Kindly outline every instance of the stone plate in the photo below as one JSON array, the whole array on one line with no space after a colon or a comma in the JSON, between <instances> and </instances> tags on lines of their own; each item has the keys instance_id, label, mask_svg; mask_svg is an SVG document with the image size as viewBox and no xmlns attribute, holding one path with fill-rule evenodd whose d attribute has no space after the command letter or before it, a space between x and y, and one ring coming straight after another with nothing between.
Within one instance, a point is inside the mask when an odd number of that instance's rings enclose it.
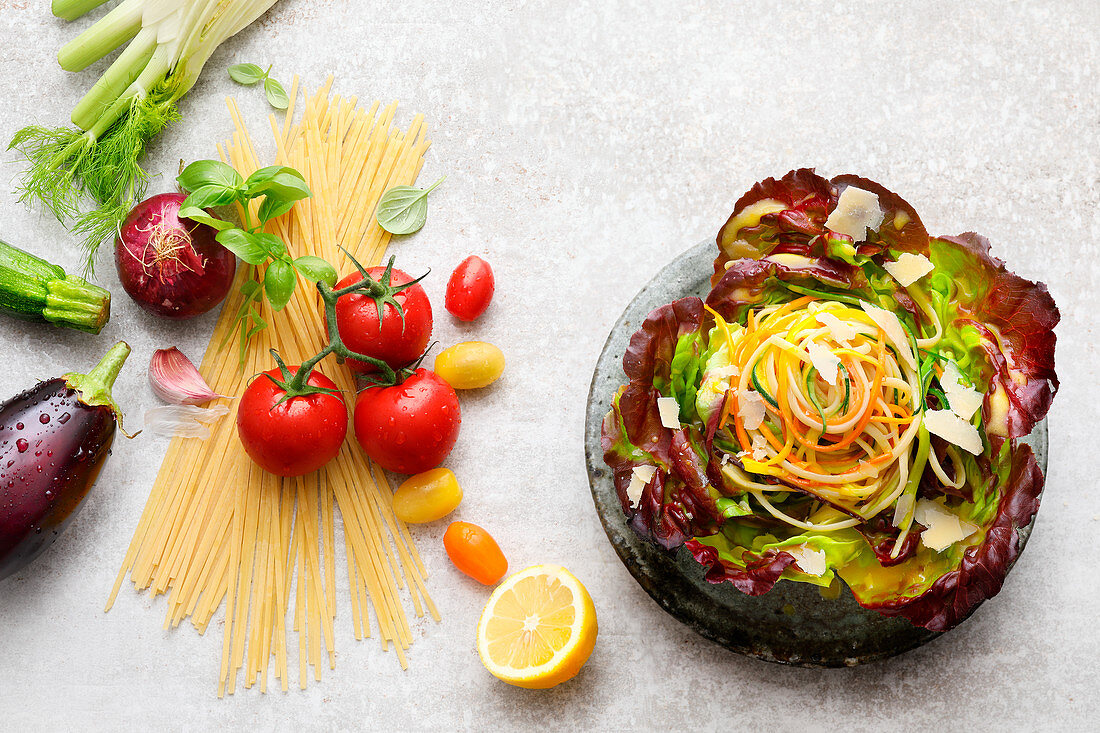
<instances>
[{"instance_id":1,"label":"stone plate","mask_svg":"<svg viewBox=\"0 0 1100 733\"><path fill-rule=\"evenodd\" d=\"M630 338L653 308L693 294L704 298L709 291L715 247L713 241L698 244L673 260L633 299L613 327L596 366L590 388L586 420L586 454L591 490L597 513L617 554L637 581L667 612L705 637L736 652L769 661L808 667L852 666L891 657L931 641L942 634L914 626L903 618L889 618L859 606L846 586L837 600L825 600L814 585L783 581L761 597L743 595L727 583L713 585L704 580L702 568L683 547L672 555L639 538L628 526L600 447L601 424L614 393L626 380L620 363ZM1027 440L1034 450L1040 467L1046 472L1047 425L1043 420ZM1019 532L1021 552L1031 532L1033 523Z\"/></svg>"}]
</instances>

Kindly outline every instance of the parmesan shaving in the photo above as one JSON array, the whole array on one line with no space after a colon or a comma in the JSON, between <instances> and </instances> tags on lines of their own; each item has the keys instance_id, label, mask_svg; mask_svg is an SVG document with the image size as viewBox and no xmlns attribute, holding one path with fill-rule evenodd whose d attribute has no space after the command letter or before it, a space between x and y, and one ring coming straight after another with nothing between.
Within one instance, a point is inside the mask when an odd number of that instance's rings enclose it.
<instances>
[{"instance_id":1,"label":"parmesan shaving","mask_svg":"<svg viewBox=\"0 0 1100 733\"><path fill-rule=\"evenodd\" d=\"M767 259L792 270L797 270L810 269L816 266L817 262L815 259L801 255L790 253L781 253L779 254L770 255Z\"/></svg>"},{"instance_id":2,"label":"parmesan shaving","mask_svg":"<svg viewBox=\"0 0 1100 733\"><path fill-rule=\"evenodd\" d=\"M867 314L885 333L887 338L893 345L898 354L911 369L918 369L917 363L909 343L906 332L896 314L864 301L860 301L860 305Z\"/></svg>"},{"instance_id":3,"label":"parmesan shaving","mask_svg":"<svg viewBox=\"0 0 1100 733\"><path fill-rule=\"evenodd\" d=\"M827 347L816 341L809 341L807 348L812 364L827 384L835 384L839 373L840 359Z\"/></svg>"},{"instance_id":4,"label":"parmesan shaving","mask_svg":"<svg viewBox=\"0 0 1100 733\"><path fill-rule=\"evenodd\" d=\"M674 430L679 430L681 426L679 419L680 406L674 397L661 397L657 399L657 404L662 425L666 428Z\"/></svg>"},{"instance_id":5,"label":"parmesan shaving","mask_svg":"<svg viewBox=\"0 0 1100 733\"><path fill-rule=\"evenodd\" d=\"M852 325L843 321L833 314L825 311L816 314L817 321L828 329L836 342L847 342L855 338L858 332Z\"/></svg>"},{"instance_id":6,"label":"parmesan shaving","mask_svg":"<svg viewBox=\"0 0 1100 733\"><path fill-rule=\"evenodd\" d=\"M877 231L884 219L884 212L880 209L878 195L853 186L849 186L840 194L836 206L825 222L825 226L832 231L850 236L854 242L866 241L868 231Z\"/></svg>"},{"instance_id":7,"label":"parmesan shaving","mask_svg":"<svg viewBox=\"0 0 1100 733\"><path fill-rule=\"evenodd\" d=\"M827 569L827 562L826 553L821 550L816 550L804 545L788 548L782 549L794 557L799 569L805 574L817 577L823 576Z\"/></svg>"},{"instance_id":8,"label":"parmesan shaving","mask_svg":"<svg viewBox=\"0 0 1100 733\"><path fill-rule=\"evenodd\" d=\"M736 365L730 365L716 368L707 373L707 379L720 380L738 376L740 375L740 368Z\"/></svg>"},{"instance_id":9,"label":"parmesan shaving","mask_svg":"<svg viewBox=\"0 0 1100 733\"><path fill-rule=\"evenodd\" d=\"M762 461L768 458L767 449L767 441L761 433L755 433L752 438L751 453L751 457L755 460Z\"/></svg>"},{"instance_id":10,"label":"parmesan shaving","mask_svg":"<svg viewBox=\"0 0 1100 733\"><path fill-rule=\"evenodd\" d=\"M656 472L656 467L649 465L641 465L633 468L630 482L626 490L627 497L633 506L638 507L644 489L653 478Z\"/></svg>"},{"instance_id":11,"label":"parmesan shaving","mask_svg":"<svg viewBox=\"0 0 1100 733\"><path fill-rule=\"evenodd\" d=\"M738 406L738 416L742 419L745 430L756 430L763 421L765 413L765 404L762 396L751 389L737 392Z\"/></svg>"},{"instance_id":12,"label":"parmesan shaving","mask_svg":"<svg viewBox=\"0 0 1100 733\"><path fill-rule=\"evenodd\" d=\"M963 376L955 363L949 361L945 365L943 374L939 380L947 397L951 411L963 419L969 421L983 402L984 394L963 384Z\"/></svg>"},{"instance_id":13,"label":"parmesan shaving","mask_svg":"<svg viewBox=\"0 0 1100 733\"><path fill-rule=\"evenodd\" d=\"M976 532L978 527L972 523L964 521L935 502L926 499L922 499L917 502L914 514L914 520L926 528L921 534L921 543L927 547L937 552L941 552L954 544L967 538Z\"/></svg>"},{"instance_id":14,"label":"parmesan shaving","mask_svg":"<svg viewBox=\"0 0 1100 733\"><path fill-rule=\"evenodd\" d=\"M924 413L923 423L926 429L931 433L975 455L981 455L983 448L981 438L977 430L973 425L949 410L929 410Z\"/></svg>"},{"instance_id":15,"label":"parmesan shaving","mask_svg":"<svg viewBox=\"0 0 1100 733\"><path fill-rule=\"evenodd\" d=\"M922 254L907 253L900 254L896 261L883 263L884 269L903 287L909 286L933 270L934 266L928 258Z\"/></svg>"}]
</instances>

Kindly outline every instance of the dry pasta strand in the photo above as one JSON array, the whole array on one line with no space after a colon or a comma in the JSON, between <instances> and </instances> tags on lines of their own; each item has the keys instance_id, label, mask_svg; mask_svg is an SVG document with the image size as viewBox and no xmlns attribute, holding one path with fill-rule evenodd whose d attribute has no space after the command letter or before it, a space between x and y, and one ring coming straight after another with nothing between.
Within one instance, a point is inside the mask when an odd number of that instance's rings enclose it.
<instances>
[{"instance_id":1,"label":"dry pasta strand","mask_svg":"<svg viewBox=\"0 0 1100 733\"><path fill-rule=\"evenodd\" d=\"M391 489L383 472L363 455L351 434L334 462L312 475L284 480L263 472L248 459L235 434L236 399L225 399L229 413L206 440L172 439L105 607L110 610L127 575L138 591L168 595L165 627L176 627L187 617L201 634L223 607L224 631L218 686L218 697L234 692L241 671L247 688L257 684L265 693L271 671L284 691L289 687L288 632L297 633L299 686L306 688L310 668L320 681L322 658L335 668L336 527L342 526L352 604L350 618L356 639L370 637L375 627L384 650L392 646L403 669L412 637L405 605L417 615L441 618L425 586L427 573L406 526L392 514ZM360 106L357 99L333 95L331 78L299 104L300 82L295 76L290 87L290 105L281 127L273 115L269 121L278 163L301 170L314 195L265 227L285 241L292 256L318 255L345 271L351 269L342 248L366 265L380 263L391 237L372 218L379 198L389 186L414 184L429 146L422 115L415 115L406 131L396 126L397 104ZM288 363L300 362L323 348L325 328L317 293L301 282L288 306L277 314L261 303L261 314L271 326L255 335L247 348L243 371L233 344L234 318L242 303L239 285L263 272L241 263L234 290L225 302L199 370L217 393L240 396L252 375L272 367L268 350L275 347ZM236 101L226 102L235 128L230 140L217 145L218 156L245 176L262 166ZM342 366L325 362L319 367L347 394L354 394L353 376ZM228 336L231 346L218 349Z\"/></svg>"}]
</instances>

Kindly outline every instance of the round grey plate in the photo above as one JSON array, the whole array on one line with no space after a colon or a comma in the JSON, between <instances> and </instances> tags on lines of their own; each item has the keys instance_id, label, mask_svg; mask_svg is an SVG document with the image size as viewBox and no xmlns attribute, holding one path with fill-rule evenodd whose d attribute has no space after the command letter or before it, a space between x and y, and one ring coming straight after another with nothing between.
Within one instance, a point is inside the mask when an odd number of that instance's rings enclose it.
<instances>
[{"instance_id":1,"label":"round grey plate","mask_svg":"<svg viewBox=\"0 0 1100 733\"><path fill-rule=\"evenodd\" d=\"M620 363L630 338L652 309L687 295L706 296L716 248L713 242L704 242L675 257L634 299L614 325L598 361L591 384L586 415L586 456L592 495L601 522L618 555L636 580L666 611L701 634L731 650L768 661L811 667L851 666L890 657L928 642L941 635L915 626L900 618L888 618L859 606L846 587L836 600L824 600L816 587L804 583L782 582L760 597L746 596L725 583L713 586L704 579L702 568L683 547L672 555L639 538L627 524L600 446L601 424L614 393L626 380ZM1047 427L1044 420L1028 438L1041 468L1046 472ZM1020 531L1021 551L1030 534L1033 523Z\"/></svg>"}]
</instances>

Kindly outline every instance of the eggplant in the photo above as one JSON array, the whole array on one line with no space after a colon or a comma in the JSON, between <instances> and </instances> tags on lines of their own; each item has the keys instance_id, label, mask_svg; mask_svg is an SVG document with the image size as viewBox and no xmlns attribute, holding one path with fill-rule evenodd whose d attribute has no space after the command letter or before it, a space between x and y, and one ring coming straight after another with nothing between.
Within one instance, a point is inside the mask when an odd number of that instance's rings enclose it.
<instances>
[{"instance_id":1,"label":"eggplant","mask_svg":"<svg viewBox=\"0 0 1100 733\"><path fill-rule=\"evenodd\" d=\"M100 472L109 454L121 414L111 395L111 388L131 349L124 341L111 348L95 368L86 375L70 374L44 381L5 402L0 408L0 580L23 568L48 548L73 519Z\"/></svg>"}]
</instances>

